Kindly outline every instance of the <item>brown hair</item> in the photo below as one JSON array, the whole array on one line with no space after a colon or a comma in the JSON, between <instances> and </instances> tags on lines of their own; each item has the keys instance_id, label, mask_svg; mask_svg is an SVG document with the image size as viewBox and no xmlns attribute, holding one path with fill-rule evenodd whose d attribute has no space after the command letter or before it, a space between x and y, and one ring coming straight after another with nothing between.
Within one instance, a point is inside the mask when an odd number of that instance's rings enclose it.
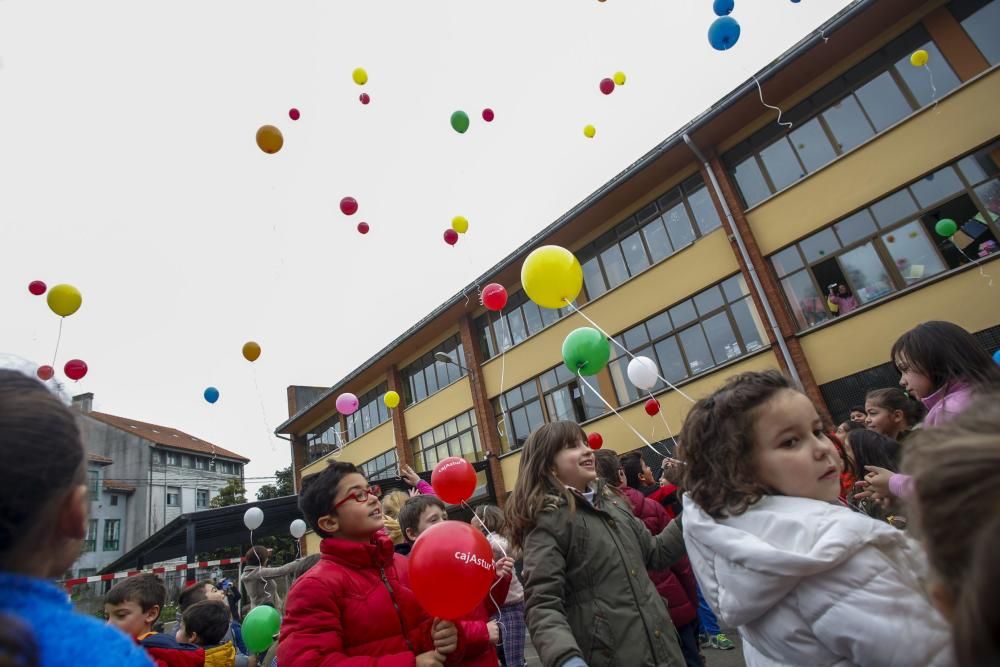
<instances>
[{"instance_id":1,"label":"brown hair","mask_svg":"<svg viewBox=\"0 0 1000 667\"><path fill-rule=\"evenodd\" d=\"M680 439L684 444L679 453L683 464L681 486L704 511L715 518L741 514L770 491L757 479L753 463L753 425L759 408L780 392L793 389L787 378L775 369L762 372L748 372L729 378L724 385L708 397L697 401L684 421Z\"/></svg>"},{"instance_id":2,"label":"brown hair","mask_svg":"<svg viewBox=\"0 0 1000 667\"><path fill-rule=\"evenodd\" d=\"M263 567L268 564L269 558L268 548L261 545L255 545L248 550L244 556L245 566L256 566Z\"/></svg>"},{"instance_id":3,"label":"brown hair","mask_svg":"<svg viewBox=\"0 0 1000 667\"><path fill-rule=\"evenodd\" d=\"M177 604L181 614L189 607L197 603L207 599L207 594L206 587L213 582L205 580L195 583L181 591L178 595Z\"/></svg>"},{"instance_id":4,"label":"brown hair","mask_svg":"<svg viewBox=\"0 0 1000 667\"><path fill-rule=\"evenodd\" d=\"M573 496L551 471L555 457L560 451L588 439L585 433L576 422L560 421L542 425L529 436L522 450L517 480L504 508L509 538L514 549L519 550L523 548L525 538L535 525L538 514L544 509L557 507L560 497L565 500L571 512L575 510L575 501Z\"/></svg>"},{"instance_id":5,"label":"brown hair","mask_svg":"<svg viewBox=\"0 0 1000 667\"><path fill-rule=\"evenodd\" d=\"M230 610L224 602L212 600L203 600L192 605L182 613L182 621L187 635L197 633L200 644L204 646L210 646L220 643L230 629Z\"/></svg>"},{"instance_id":6,"label":"brown hair","mask_svg":"<svg viewBox=\"0 0 1000 667\"><path fill-rule=\"evenodd\" d=\"M323 538L332 536L319 526L318 521L333 511L332 505L337 493L340 481L349 474L362 472L354 465L343 461L328 461L327 466L321 472L310 475L303 478L299 495L299 508L310 528L318 535Z\"/></svg>"},{"instance_id":7,"label":"brown hair","mask_svg":"<svg viewBox=\"0 0 1000 667\"><path fill-rule=\"evenodd\" d=\"M125 579L112 587L105 596L105 604L117 605L127 602L133 602L139 605L142 611L146 612L154 606L159 606L161 611L165 603L166 597L166 589L164 583L157 575L150 573L142 573Z\"/></svg>"},{"instance_id":8,"label":"brown hair","mask_svg":"<svg viewBox=\"0 0 1000 667\"><path fill-rule=\"evenodd\" d=\"M911 397L899 387L891 387L869 391L866 396L866 403L870 402L886 410L902 412L906 423L903 431L909 431L923 419L926 414L926 408L923 403Z\"/></svg>"},{"instance_id":9,"label":"brown hair","mask_svg":"<svg viewBox=\"0 0 1000 667\"><path fill-rule=\"evenodd\" d=\"M617 488L620 483L619 472L623 467L618 455L615 451L606 449L601 449L594 452L595 456L595 466L598 476L605 481L608 487L617 491Z\"/></svg>"},{"instance_id":10,"label":"brown hair","mask_svg":"<svg viewBox=\"0 0 1000 667\"><path fill-rule=\"evenodd\" d=\"M408 529L412 529L415 534L417 532L420 518L426 510L432 507L437 507L446 512L448 507L440 498L435 495L418 495L407 500L400 510L398 518L399 528L405 542L411 541L407 533Z\"/></svg>"},{"instance_id":11,"label":"brown hair","mask_svg":"<svg viewBox=\"0 0 1000 667\"><path fill-rule=\"evenodd\" d=\"M915 493L910 508L911 527L923 540L931 567L955 601L952 620L954 647L960 666L994 664L1000 654L1000 601L995 594L1000 588L1000 574L995 565L996 554L1000 549L1000 521L995 513L1000 503L1000 393L980 397L961 414L942 426L915 432L907 443L902 468L913 475Z\"/></svg>"}]
</instances>

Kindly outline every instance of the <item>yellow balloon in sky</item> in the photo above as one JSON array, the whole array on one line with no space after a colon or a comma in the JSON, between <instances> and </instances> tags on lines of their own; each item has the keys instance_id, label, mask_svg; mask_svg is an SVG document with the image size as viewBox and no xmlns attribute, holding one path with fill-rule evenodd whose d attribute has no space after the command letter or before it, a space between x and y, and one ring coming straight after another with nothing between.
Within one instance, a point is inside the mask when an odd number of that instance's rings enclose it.
<instances>
[{"instance_id":1,"label":"yellow balloon in sky","mask_svg":"<svg viewBox=\"0 0 1000 667\"><path fill-rule=\"evenodd\" d=\"M364 68L359 67L355 69L352 73L352 78L355 83L360 86L365 85L368 80L368 74Z\"/></svg>"},{"instance_id":2,"label":"yellow balloon in sky","mask_svg":"<svg viewBox=\"0 0 1000 667\"><path fill-rule=\"evenodd\" d=\"M259 344L253 341L249 341L243 345L242 351L243 355L248 361L253 362L259 358L261 354L261 348Z\"/></svg>"},{"instance_id":3,"label":"yellow balloon in sky","mask_svg":"<svg viewBox=\"0 0 1000 667\"><path fill-rule=\"evenodd\" d=\"M626 83L626 77L625 73L621 71L616 71L613 76L613 80L616 85L621 86Z\"/></svg>"},{"instance_id":4,"label":"yellow balloon in sky","mask_svg":"<svg viewBox=\"0 0 1000 667\"><path fill-rule=\"evenodd\" d=\"M461 216L457 216L452 219L451 225L452 229L461 234L465 234L469 228L469 221L465 217Z\"/></svg>"},{"instance_id":5,"label":"yellow balloon in sky","mask_svg":"<svg viewBox=\"0 0 1000 667\"><path fill-rule=\"evenodd\" d=\"M65 284L60 284L52 287L48 292L47 297L47 303L50 309L56 314L62 317L66 317L75 313L82 306L82 296L79 290L71 285Z\"/></svg>"},{"instance_id":6,"label":"yellow balloon in sky","mask_svg":"<svg viewBox=\"0 0 1000 667\"><path fill-rule=\"evenodd\" d=\"M583 131L584 135L588 138L593 138L596 134L596 128L592 125L589 124L584 127Z\"/></svg>"},{"instance_id":7,"label":"yellow balloon in sky","mask_svg":"<svg viewBox=\"0 0 1000 667\"><path fill-rule=\"evenodd\" d=\"M383 399L385 404L387 408L392 409L397 408L400 402L400 398L399 394L395 391L390 390L384 395Z\"/></svg>"},{"instance_id":8,"label":"yellow balloon in sky","mask_svg":"<svg viewBox=\"0 0 1000 667\"><path fill-rule=\"evenodd\" d=\"M259 128L256 134L256 141L259 148L264 152L268 154L273 154L278 152L283 146L283 135L277 127L270 125L264 125Z\"/></svg>"},{"instance_id":9,"label":"yellow balloon in sky","mask_svg":"<svg viewBox=\"0 0 1000 667\"><path fill-rule=\"evenodd\" d=\"M524 291L533 302L542 307L553 309L563 308L578 297L583 285L583 274L581 265L575 256L568 250L559 246L549 245L537 249L530 253L523 263L521 271L521 281Z\"/></svg>"},{"instance_id":10,"label":"yellow balloon in sky","mask_svg":"<svg viewBox=\"0 0 1000 667\"><path fill-rule=\"evenodd\" d=\"M922 67L926 65L929 59L929 53L925 50L921 49L912 53L910 57L910 63L915 67Z\"/></svg>"}]
</instances>

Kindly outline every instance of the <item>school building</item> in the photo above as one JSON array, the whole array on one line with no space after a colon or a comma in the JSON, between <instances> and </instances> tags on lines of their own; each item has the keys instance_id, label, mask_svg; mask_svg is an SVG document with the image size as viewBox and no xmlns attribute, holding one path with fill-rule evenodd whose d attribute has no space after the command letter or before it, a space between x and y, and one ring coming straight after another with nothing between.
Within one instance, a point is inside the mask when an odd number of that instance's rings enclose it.
<instances>
[{"instance_id":1,"label":"school building","mask_svg":"<svg viewBox=\"0 0 1000 667\"><path fill-rule=\"evenodd\" d=\"M991 352L1000 346L1000 117L1000 0L862 0L849 6L756 75L767 101L784 109L781 126L774 111L762 106L754 80L741 85L526 243L476 282L504 284L511 297L500 318L458 294L329 388L289 387L289 418L276 432L290 436L296 484L335 457L358 464L370 479L392 481L401 462L428 473L440 459L457 454L475 462L481 482L472 502L502 502L517 477L521 447L532 430L546 421L571 419L602 435L606 446L622 453L642 445L626 424L603 404L610 403L646 438L662 441L668 435L662 418L645 414L642 397L626 378L627 356L613 346L612 361L585 386L562 365L561 343L585 319L572 311L539 309L518 285L522 261L535 248L552 243L572 250L583 265L586 285L576 305L631 352L654 358L663 376L690 396L703 396L736 372L777 367L792 375L830 416L838 420L872 388L895 385L899 378L887 361L897 335L923 321L943 318L973 331ZM678 392L661 384L653 390L672 429L677 430L689 404ZM831 312L826 297L829 284L847 284L859 304L853 312ZM359 396L361 408L349 417L336 413L335 398L347 390ZM389 389L404 397L398 409L389 412L381 399ZM958 230L948 239L934 230L941 219L953 219ZM925 68L911 65L911 55L921 49L929 54Z\"/></svg>"}]
</instances>

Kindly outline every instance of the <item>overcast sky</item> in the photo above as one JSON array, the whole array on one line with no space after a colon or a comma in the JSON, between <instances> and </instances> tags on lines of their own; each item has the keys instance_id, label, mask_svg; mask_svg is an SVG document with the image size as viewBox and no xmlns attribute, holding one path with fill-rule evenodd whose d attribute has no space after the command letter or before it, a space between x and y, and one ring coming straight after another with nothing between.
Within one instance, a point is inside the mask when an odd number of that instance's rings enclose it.
<instances>
[{"instance_id":1,"label":"overcast sky","mask_svg":"<svg viewBox=\"0 0 1000 667\"><path fill-rule=\"evenodd\" d=\"M66 321L56 370L74 356L89 363L90 375L67 391L95 393L95 410L181 429L252 458L247 477L266 477L289 462L288 445L269 434L287 415L285 386L333 384L492 265L845 6L849 0L737 0L734 16L742 25L741 41L726 53L711 50L705 34L714 17L711 0L324 1L176 0L171 2L2 0L0 12L0 352L50 364L59 320L26 286L35 279L78 286L84 306ZM286 145L277 155L264 155L253 138L262 123L280 126ZM453 249L441 235L458 214L468 217L471 229ZM451 130L448 118L455 109L467 110L473 122L464 136ZM604 97L597 83L620 69L628 83ZM241 357L242 343L253 338L264 352L253 366ZM337 202L349 194L361 203L358 215L341 215ZM352 69L365 66L371 79L363 89L351 82ZM211 384L222 392L218 404L207 405L201 394ZM496 110L492 125L479 117L484 106ZM588 122L598 128L595 140L581 134ZM354 230L362 219L372 227L367 237ZM288 119L290 107L302 110L299 122ZM373 99L367 107L358 102L362 89Z\"/></svg>"}]
</instances>

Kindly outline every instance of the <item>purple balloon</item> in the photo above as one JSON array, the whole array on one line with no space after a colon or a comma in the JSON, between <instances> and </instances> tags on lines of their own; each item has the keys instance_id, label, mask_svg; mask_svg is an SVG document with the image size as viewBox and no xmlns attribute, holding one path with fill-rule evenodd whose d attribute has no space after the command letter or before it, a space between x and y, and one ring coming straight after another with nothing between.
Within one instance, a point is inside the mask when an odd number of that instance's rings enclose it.
<instances>
[{"instance_id":1,"label":"purple balloon","mask_svg":"<svg viewBox=\"0 0 1000 667\"><path fill-rule=\"evenodd\" d=\"M346 416L352 414L358 410L359 406L358 398L353 393L343 393L336 398L336 407L338 412Z\"/></svg>"}]
</instances>

